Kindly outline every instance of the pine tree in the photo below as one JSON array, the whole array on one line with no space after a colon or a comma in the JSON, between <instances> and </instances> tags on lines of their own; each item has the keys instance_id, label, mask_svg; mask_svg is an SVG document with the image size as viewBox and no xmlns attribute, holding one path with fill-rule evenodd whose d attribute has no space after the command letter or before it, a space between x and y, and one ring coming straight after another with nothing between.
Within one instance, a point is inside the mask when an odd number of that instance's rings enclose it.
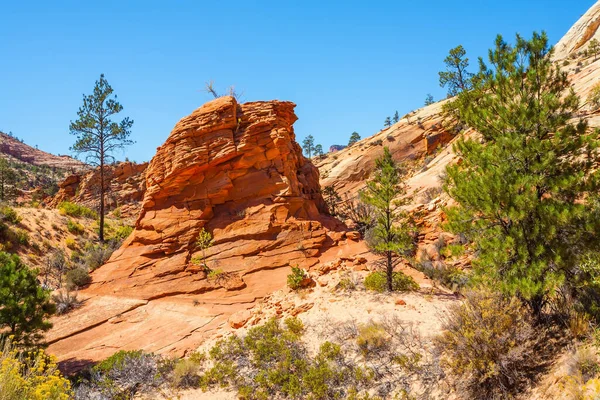
<instances>
[{"instance_id":1,"label":"pine tree","mask_svg":"<svg viewBox=\"0 0 600 400\"><path fill-rule=\"evenodd\" d=\"M314 155L318 157L322 156L324 154L323 152L323 148L321 144L316 144L314 148Z\"/></svg>"},{"instance_id":2,"label":"pine tree","mask_svg":"<svg viewBox=\"0 0 600 400\"><path fill-rule=\"evenodd\" d=\"M100 200L100 210L99 237L100 241L104 241L105 192L107 184L105 174L105 166L115 160L111 153L134 143L129 138L133 121L126 117L119 123L112 121L111 117L123 111L123 106L116 100L117 96L111 97L113 90L102 73L95 85L93 95L83 96L83 106L78 109L78 119L70 124L70 133L78 138L71 149L78 154L87 153L86 161L100 170L99 194Z\"/></svg>"},{"instance_id":3,"label":"pine tree","mask_svg":"<svg viewBox=\"0 0 600 400\"><path fill-rule=\"evenodd\" d=\"M388 290L393 291L393 270L399 256L406 255L413 247L413 241L411 235L411 226L408 222L407 215L400 207L405 203L396 199L406 193L405 184L400 180L404 172L394 161L388 147L384 147L384 155L376 160L374 175L367 183L365 189L360 193L360 197L363 202L373 207L374 213L374 224L369 233L370 238L369 245L375 252L384 256L385 268Z\"/></svg>"},{"instance_id":4,"label":"pine tree","mask_svg":"<svg viewBox=\"0 0 600 400\"><path fill-rule=\"evenodd\" d=\"M4 157L0 157L0 201L8 200L14 196L15 190L14 186L17 180L17 176L14 170L9 163Z\"/></svg>"},{"instance_id":5,"label":"pine tree","mask_svg":"<svg viewBox=\"0 0 600 400\"><path fill-rule=\"evenodd\" d=\"M433 96L431 94L427 94L424 104L426 106L428 106L435 103Z\"/></svg>"},{"instance_id":6,"label":"pine tree","mask_svg":"<svg viewBox=\"0 0 600 400\"><path fill-rule=\"evenodd\" d=\"M473 74L467 71L469 64L468 58L465 58L466 52L462 45L460 45L450 50L449 55L444 59L447 69L446 71L439 72L439 82L441 87L445 87L448 86L448 96L450 97L455 96L462 92L469 90L471 87L471 81Z\"/></svg>"},{"instance_id":7,"label":"pine tree","mask_svg":"<svg viewBox=\"0 0 600 400\"><path fill-rule=\"evenodd\" d=\"M354 144L360 140L361 138L361 137L355 130L351 135L348 143L348 147L352 146Z\"/></svg>"},{"instance_id":8,"label":"pine tree","mask_svg":"<svg viewBox=\"0 0 600 400\"><path fill-rule=\"evenodd\" d=\"M386 127L390 127L392 125L391 120L391 119L388 115L388 118L387 116L384 122L384 126Z\"/></svg>"},{"instance_id":9,"label":"pine tree","mask_svg":"<svg viewBox=\"0 0 600 400\"><path fill-rule=\"evenodd\" d=\"M0 251L0 329L6 329L9 334L13 336L15 341L26 345L34 344L42 338L42 332L47 331L52 326L46 319L55 312L55 306L50 300L50 292L42 288L37 281L36 271L29 268L23 263L17 255L11 255Z\"/></svg>"},{"instance_id":10,"label":"pine tree","mask_svg":"<svg viewBox=\"0 0 600 400\"><path fill-rule=\"evenodd\" d=\"M314 153L315 149L314 142L314 138L312 135L308 135L303 141L303 145L302 147L304 151L308 158L312 158L312 156Z\"/></svg>"},{"instance_id":11,"label":"pine tree","mask_svg":"<svg viewBox=\"0 0 600 400\"><path fill-rule=\"evenodd\" d=\"M595 39L590 40L589 44L588 51L594 55L594 61L598 60L597 59L598 54L600 51L600 43L597 39L593 38Z\"/></svg>"},{"instance_id":12,"label":"pine tree","mask_svg":"<svg viewBox=\"0 0 600 400\"><path fill-rule=\"evenodd\" d=\"M400 119L398 111L396 111L393 117L393 122L395 123L399 122Z\"/></svg>"},{"instance_id":13,"label":"pine tree","mask_svg":"<svg viewBox=\"0 0 600 400\"><path fill-rule=\"evenodd\" d=\"M473 262L477 275L494 282L506 293L520 296L539 317L549 297L566 278L575 274L578 262L586 251L598 248L597 229L594 224L592 196L598 189L598 174L595 170L598 160L598 132L589 132L584 121L574 124L570 120L579 107L579 100L572 90L566 73L551 61L553 49L549 48L546 33L534 34L530 41L517 35L515 45L509 45L498 35L495 47L489 53L490 68L480 59L480 69L471 92L461 92L454 104L460 120L480 133L483 139L462 139L454 147L462 163L448 167L445 189L460 206L448 209L449 227L452 231L464 233L475 243L478 256Z\"/></svg>"}]
</instances>

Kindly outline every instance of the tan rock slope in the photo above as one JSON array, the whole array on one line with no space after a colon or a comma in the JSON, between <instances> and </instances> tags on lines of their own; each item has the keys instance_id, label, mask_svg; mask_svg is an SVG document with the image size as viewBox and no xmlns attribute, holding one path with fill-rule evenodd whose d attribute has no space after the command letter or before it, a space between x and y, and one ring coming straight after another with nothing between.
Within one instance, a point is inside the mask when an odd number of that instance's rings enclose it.
<instances>
[{"instance_id":1,"label":"tan rock slope","mask_svg":"<svg viewBox=\"0 0 600 400\"><path fill-rule=\"evenodd\" d=\"M178 123L165 143L158 150L146 171L146 190L141 211L133 233L107 264L93 272L93 284L80 294L88 299L84 307L55 321L55 327L49 335L50 351L63 360L98 360L124 348L178 354L197 347L208 333L225 323L233 313L251 307L256 300L284 286L292 266L310 267L344 253L365 253L364 245L352 241L358 237L336 220L323 214L325 207L320 191L318 171L302 154L292 127L296 119L293 103L276 101L239 104L231 97L223 97L206 104ZM195 243L202 227L212 233L215 243L207 252L207 265L213 271L210 275L192 259L202 253Z\"/></svg>"},{"instance_id":2,"label":"tan rock slope","mask_svg":"<svg viewBox=\"0 0 600 400\"><path fill-rule=\"evenodd\" d=\"M594 38L600 40L600 2L596 2L571 28L561 39L555 46L556 50L554 57L557 60L562 60L570 57L586 49L590 40Z\"/></svg>"}]
</instances>

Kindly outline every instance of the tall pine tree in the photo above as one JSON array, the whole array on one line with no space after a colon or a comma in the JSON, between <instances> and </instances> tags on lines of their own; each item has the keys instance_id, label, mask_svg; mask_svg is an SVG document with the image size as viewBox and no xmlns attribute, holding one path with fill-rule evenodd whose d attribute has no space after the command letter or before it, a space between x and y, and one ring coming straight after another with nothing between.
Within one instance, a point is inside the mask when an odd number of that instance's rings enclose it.
<instances>
[{"instance_id":1,"label":"tall pine tree","mask_svg":"<svg viewBox=\"0 0 600 400\"><path fill-rule=\"evenodd\" d=\"M401 180L404 171L393 159L388 147L384 147L384 153L381 158L376 160L376 166L373 177L367 182L366 187L360 194L361 201L373 207L374 217L375 215L374 225L369 233L370 238L369 244L375 253L382 254L385 258L385 268L388 290L393 291L393 271L398 257L407 254L413 247L413 242L411 234L411 226L408 222L407 215L400 207L404 204L400 199L406 192L405 185Z\"/></svg>"},{"instance_id":2,"label":"tall pine tree","mask_svg":"<svg viewBox=\"0 0 600 400\"><path fill-rule=\"evenodd\" d=\"M592 202L589 195L598 190L598 174L595 170L598 160L598 133L589 131L585 122L572 123L571 118L579 107L579 100L571 88L566 73L551 61L553 49L549 47L546 33L534 34L530 41L517 35L515 45L509 45L498 35L494 48L489 53L489 66L480 59L480 70L473 82L472 90L460 93L454 105L458 118L481 134L481 138L465 138L456 143L455 149L462 162L448 167L445 189L460 206L448 210L449 226L452 231L466 233L476 246L478 255L473 263L478 275L494 282L506 293L520 296L539 317L551 294L577 271L578 262L588 250L598 248Z\"/></svg>"}]
</instances>

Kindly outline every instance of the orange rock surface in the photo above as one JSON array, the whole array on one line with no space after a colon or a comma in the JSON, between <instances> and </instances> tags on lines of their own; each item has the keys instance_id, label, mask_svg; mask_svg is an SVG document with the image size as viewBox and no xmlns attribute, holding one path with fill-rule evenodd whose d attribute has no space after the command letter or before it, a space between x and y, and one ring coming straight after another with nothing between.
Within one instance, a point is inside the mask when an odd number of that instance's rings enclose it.
<instances>
[{"instance_id":1,"label":"orange rock surface","mask_svg":"<svg viewBox=\"0 0 600 400\"><path fill-rule=\"evenodd\" d=\"M284 286L292 265L307 268L337 256L340 252L365 253L365 246L346 238L347 227L325 214L325 205L320 193L318 170L301 153L292 125L296 120L293 103L277 101L238 104L233 97L222 97L206 104L178 123L146 169L146 190L134 232L108 262L93 273L93 284L81 293L87 300L84 306L66 317L57 318L54 329L49 333L50 351L63 360L99 360L119 349L140 348L151 351L181 354L198 346L206 334L227 322L232 315L252 306L255 301ZM206 252L206 263L212 273L208 274L197 259L203 252L195 243L202 228L213 234L213 245Z\"/></svg>"}]
</instances>

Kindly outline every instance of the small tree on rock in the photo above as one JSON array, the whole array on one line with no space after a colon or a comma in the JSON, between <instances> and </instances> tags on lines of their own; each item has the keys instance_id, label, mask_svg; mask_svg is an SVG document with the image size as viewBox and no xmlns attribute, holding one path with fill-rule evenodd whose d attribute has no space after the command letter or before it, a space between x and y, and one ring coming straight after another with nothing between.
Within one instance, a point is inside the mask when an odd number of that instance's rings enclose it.
<instances>
[{"instance_id":1,"label":"small tree on rock","mask_svg":"<svg viewBox=\"0 0 600 400\"><path fill-rule=\"evenodd\" d=\"M431 94L427 94L424 104L426 106L428 106L435 103L433 96Z\"/></svg>"},{"instance_id":2,"label":"small tree on rock","mask_svg":"<svg viewBox=\"0 0 600 400\"><path fill-rule=\"evenodd\" d=\"M308 158L312 158L315 152L314 138L312 135L308 135L303 141L303 145L302 147L304 151Z\"/></svg>"},{"instance_id":3,"label":"small tree on rock","mask_svg":"<svg viewBox=\"0 0 600 400\"><path fill-rule=\"evenodd\" d=\"M369 245L376 253L381 254L385 257L385 268L388 290L393 291L393 271L399 256L405 255L412 250L414 246L411 234L412 228L407 216L401 207L405 202L397 199L406 193L405 184L400 180L405 173L393 159L388 147L384 147L384 153L382 157L376 160L374 175L367 183L366 187L360 194L361 200L372 207L374 212L374 224L368 233L369 239Z\"/></svg>"},{"instance_id":4,"label":"small tree on rock","mask_svg":"<svg viewBox=\"0 0 600 400\"><path fill-rule=\"evenodd\" d=\"M473 74L468 72L469 61L466 57L466 50L460 45L450 50L449 54L444 61L448 70L439 72L439 82L441 87L448 87L448 96L450 97L455 96L462 92L469 90L471 87L471 81Z\"/></svg>"},{"instance_id":5,"label":"small tree on rock","mask_svg":"<svg viewBox=\"0 0 600 400\"><path fill-rule=\"evenodd\" d=\"M105 194L107 187L105 166L114 161L112 153L134 143L129 139L133 122L127 117L117 123L112 121L112 117L122 111L123 107L117 100L117 96L111 97L113 90L102 73L100 78L95 84L93 94L83 97L83 104L77 113L79 118L70 124L70 134L75 135L77 139L71 150L78 154L86 154L86 162L94 166L99 167L100 173L99 192L100 196L100 208L99 237L100 241L104 241Z\"/></svg>"},{"instance_id":6,"label":"small tree on rock","mask_svg":"<svg viewBox=\"0 0 600 400\"><path fill-rule=\"evenodd\" d=\"M598 54L600 51L600 43L597 39L593 38L589 43L588 51L594 55L594 61L598 60L597 59Z\"/></svg>"},{"instance_id":7,"label":"small tree on rock","mask_svg":"<svg viewBox=\"0 0 600 400\"><path fill-rule=\"evenodd\" d=\"M400 119L398 111L396 111L393 117L393 123L395 123L399 122Z\"/></svg>"},{"instance_id":8,"label":"small tree on rock","mask_svg":"<svg viewBox=\"0 0 600 400\"><path fill-rule=\"evenodd\" d=\"M350 147L361 139L361 137L358 132L354 131L351 135L348 143L348 147Z\"/></svg>"},{"instance_id":9,"label":"small tree on rock","mask_svg":"<svg viewBox=\"0 0 600 400\"><path fill-rule=\"evenodd\" d=\"M388 115L388 118L387 116L384 122L384 126L386 127L390 127L392 124L391 119Z\"/></svg>"},{"instance_id":10,"label":"small tree on rock","mask_svg":"<svg viewBox=\"0 0 600 400\"><path fill-rule=\"evenodd\" d=\"M324 152L323 153L323 148L321 144L317 144L314 149L314 154L316 157L320 157L323 156Z\"/></svg>"}]
</instances>

